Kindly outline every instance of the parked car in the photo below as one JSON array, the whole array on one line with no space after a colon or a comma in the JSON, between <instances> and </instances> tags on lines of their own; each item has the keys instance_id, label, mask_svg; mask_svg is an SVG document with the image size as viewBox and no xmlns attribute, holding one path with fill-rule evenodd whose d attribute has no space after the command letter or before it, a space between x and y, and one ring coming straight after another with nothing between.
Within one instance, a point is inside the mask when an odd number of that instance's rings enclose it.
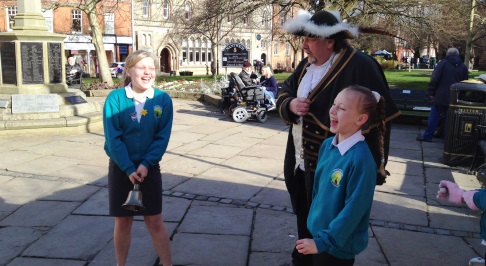
<instances>
[{"instance_id":1,"label":"parked car","mask_svg":"<svg viewBox=\"0 0 486 266\"><path fill-rule=\"evenodd\" d=\"M109 67L110 68L111 76L114 77L120 78L122 77L122 73L124 69L125 65L125 62L113 62L115 63L111 63Z\"/></svg>"}]
</instances>

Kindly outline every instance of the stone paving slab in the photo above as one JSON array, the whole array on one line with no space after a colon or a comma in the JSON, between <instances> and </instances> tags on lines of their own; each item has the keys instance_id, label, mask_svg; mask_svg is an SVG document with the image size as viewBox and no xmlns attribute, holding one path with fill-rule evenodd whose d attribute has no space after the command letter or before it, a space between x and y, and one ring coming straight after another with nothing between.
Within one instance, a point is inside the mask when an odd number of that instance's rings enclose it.
<instances>
[{"instance_id":1,"label":"stone paving slab","mask_svg":"<svg viewBox=\"0 0 486 266\"><path fill-rule=\"evenodd\" d=\"M87 263L84 261L79 261L60 259L53 259L31 258L26 258L18 257L20 258L16 258L10 263L6 266L23 266L27 265L46 266L58 265L67 266L83 266Z\"/></svg>"},{"instance_id":2,"label":"stone paving slab","mask_svg":"<svg viewBox=\"0 0 486 266\"><path fill-rule=\"evenodd\" d=\"M289 195L284 181L282 180L272 180L267 186L263 187L261 191L256 194L250 201L257 203L283 207L292 208Z\"/></svg>"},{"instance_id":3,"label":"stone paving slab","mask_svg":"<svg viewBox=\"0 0 486 266\"><path fill-rule=\"evenodd\" d=\"M216 206L202 206L192 205L188 210L184 220L180 225L177 232L186 233L213 234L214 235L243 235L250 236L252 227L253 213L253 209L243 208L226 207Z\"/></svg>"},{"instance_id":4,"label":"stone paving slab","mask_svg":"<svg viewBox=\"0 0 486 266\"><path fill-rule=\"evenodd\" d=\"M178 172L166 172L165 169L161 169L162 175L162 186L163 190L170 190L174 188L176 186L184 182L193 177L194 177L194 175L186 173Z\"/></svg>"},{"instance_id":5,"label":"stone paving slab","mask_svg":"<svg viewBox=\"0 0 486 266\"><path fill-rule=\"evenodd\" d=\"M53 227L56 225L71 213L74 209L78 207L79 203L77 202L44 201L34 201L27 204L23 205L11 215L0 221L0 226L12 226L35 227ZM35 213L35 215L31 214Z\"/></svg>"},{"instance_id":6,"label":"stone paving slab","mask_svg":"<svg viewBox=\"0 0 486 266\"><path fill-rule=\"evenodd\" d=\"M5 265L16 257L20 255L23 250L31 244L42 236L43 232L37 229L28 227L20 227L13 226L7 227L0 228L0 265Z\"/></svg>"},{"instance_id":7,"label":"stone paving slab","mask_svg":"<svg viewBox=\"0 0 486 266\"><path fill-rule=\"evenodd\" d=\"M213 144L209 144L205 146L185 153L187 154L206 158L211 157L225 159L231 158L235 156L244 150L246 148L232 146Z\"/></svg>"},{"instance_id":8,"label":"stone paving slab","mask_svg":"<svg viewBox=\"0 0 486 266\"><path fill-rule=\"evenodd\" d=\"M248 236L230 235L193 234L183 233L175 235L171 243L173 265L177 265L226 266L247 266L247 256L250 239Z\"/></svg>"},{"instance_id":9,"label":"stone paving slab","mask_svg":"<svg viewBox=\"0 0 486 266\"><path fill-rule=\"evenodd\" d=\"M380 186L376 186L376 191L386 192L400 194L408 195L412 196L423 197L425 196L424 184L423 177L412 175L406 175L395 173L387 177L386 183Z\"/></svg>"},{"instance_id":10,"label":"stone paving slab","mask_svg":"<svg viewBox=\"0 0 486 266\"><path fill-rule=\"evenodd\" d=\"M108 188L102 188L95 193L86 201L81 204L73 213L79 215L91 215L108 216L109 214Z\"/></svg>"},{"instance_id":11,"label":"stone paving slab","mask_svg":"<svg viewBox=\"0 0 486 266\"><path fill-rule=\"evenodd\" d=\"M277 176L283 172L283 166L282 161L276 160L275 159L259 158L239 155L225 161L220 165L242 170L249 173L253 173L254 175L258 175L269 178L273 178Z\"/></svg>"},{"instance_id":12,"label":"stone paving slab","mask_svg":"<svg viewBox=\"0 0 486 266\"><path fill-rule=\"evenodd\" d=\"M0 160L0 169L7 169L11 170L14 166L28 162L32 160L37 159L42 157L42 155L40 155L32 153L28 153L24 151L16 150L10 150L8 151L3 151L2 154L2 160Z\"/></svg>"},{"instance_id":13,"label":"stone paving slab","mask_svg":"<svg viewBox=\"0 0 486 266\"><path fill-rule=\"evenodd\" d=\"M98 186L93 186L85 184L72 183L64 182L60 182L57 186L52 189L49 193L42 197L42 200L57 201L76 201L81 202L86 200L92 195L102 188Z\"/></svg>"},{"instance_id":14,"label":"stone paving slab","mask_svg":"<svg viewBox=\"0 0 486 266\"><path fill-rule=\"evenodd\" d=\"M244 200L248 200L271 181L268 177L261 176L254 172L250 171L244 171L244 169L235 169L220 167L214 167L201 174L175 187L174 189L181 192L207 196L211 196Z\"/></svg>"},{"instance_id":15,"label":"stone paving slab","mask_svg":"<svg viewBox=\"0 0 486 266\"><path fill-rule=\"evenodd\" d=\"M22 254L22 256L65 259L86 260L92 260L100 250L112 239L113 231L113 217L89 216L81 216L71 215L64 220L40 239L28 247Z\"/></svg>"},{"instance_id":16,"label":"stone paving slab","mask_svg":"<svg viewBox=\"0 0 486 266\"><path fill-rule=\"evenodd\" d=\"M261 252L284 253L290 255L295 246L295 242L298 240L297 235L296 216L290 213L264 209L256 209L255 226L252 239L252 252ZM278 231L273 229L278 228Z\"/></svg>"},{"instance_id":17,"label":"stone paving slab","mask_svg":"<svg viewBox=\"0 0 486 266\"><path fill-rule=\"evenodd\" d=\"M41 157L19 164L15 165L12 167L8 167L8 170L18 172L28 173L42 175L53 175L60 174L60 171L69 167L75 165L79 162L78 160L69 158L49 155Z\"/></svg>"},{"instance_id":18,"label":"stone paving slab","mask_svg":"<svg viewBox=\"0 0 486 266\"><path fill-rule=\"evenodd\" d=\"M378 220L382 220L399 223L414 225L428 226L427 207L423 199L423 198L405 195L391 194L379 192L375 192L370 219Z\"/></svg>"},{"instance_id":19,"label":"stone paving slab","mask_svg":"<svg viewBox=\"0 0 486 266\"><path fill-rule=\"evenodd\" d=\"M470 232L480 232L480 213L473 211L468 208L449 207L445 206L438 207L434 206L429 206L428 208L429 212L430 226L434 228L438 228L454 230Z\"/></svg>"},{"instance_id":20,"label":"stone paving slab","mask_svg":"<svg viewBox=\"0 0 486 266\"><path fill-rule=\"evenodd\" d=\"M374 265L372 266L388 265L388 263L384 255L376 238L377 237L370 237L369 240L367 248L361 253L356 256L354 265L359 266L365 266Z\"/></svg>"},{"instance_id":21,"label":"stone paving slab","mask_svg":"<svg viewBox=\"0 0 486 266\"><path fill-rule=\"evenodd\" d=\"M184 155L177 158L167 161L163 161L160 165L161 169L166 172L182 172L191 174L198 175L211 168L215 166L220 164L225 159L215 158L208 158L189 155Z\"/></svg>"},{"instance_id":22,"label":"stone paving slab","mask_svg":"<svg viewBox=\"0 0 486 266\"><path fill-rule=\"evenodd\" d=\"M433 265L450 266L467 265L469 259L476 256L472 249L459 237L446 236L442 235L417 232L412 232L403 230L375 227L373 227L376 237L380 242L385 254L391 265L410 266L426 266Z\"/></svg>"},{"instance_id":23,"label":"stone paving slab","mask_svg":"<svg viewBox=\"0 0 486 266\"><path fill-rule=\"evenodd\" d=\"M176 222L180 223L183 219L186 214L187 210L191 204L191 200L186 199L182 198L163 196L162 214L164 222Z\"/></svg>"},{"instance_id":24,"label":"stone paving slab","mask_svg":"<svg viewBox=\"0 0 486 266\"><path fill-rule=\"evenodd\" d=\"M452 170L448 168L426 167L425 169L425 173L428 182L436 183L438 185L441 180L446 180L457 183L461 188L470 189L475 189L480 187L479 181L477 180L476 176L468 174L464 171L458 170Z\"/></svg>"}]
</instances>

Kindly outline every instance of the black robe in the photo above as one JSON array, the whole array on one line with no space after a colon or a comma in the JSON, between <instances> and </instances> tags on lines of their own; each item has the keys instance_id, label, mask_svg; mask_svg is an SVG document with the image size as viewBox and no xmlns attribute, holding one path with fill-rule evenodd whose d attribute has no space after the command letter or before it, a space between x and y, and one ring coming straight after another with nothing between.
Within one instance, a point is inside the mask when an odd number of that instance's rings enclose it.
<instances>
[{"instance_id":1,"label":"black robe","mask_svg":"<svg viewBox=\"0 0 486 266\"><path fill-rule=\"evenodd\" d=\"M346 87L352 85L358 85L366 87L381 94L385 98L386 110L386 133L384 143L386 163L388 155L391 125L389 121L400 114L389 93L389 88L382 70L377 61L367 55L350 47L342 51L336 61L328 72L308 97L311 101L309 113L303 117L303 135L304 163L307 175L309 174L313 177L317 163L317 157L322 142L327 138L334 135L330 131L330 122L329 111L337 94ZM296 123L298 116L290 111L289 104L292 99L296 98L298 86L304 75L309 64L306 57L297 67L292 75L287 78L283 84L277 100L277 106L281 118L290 126L284 165L284 174L286 178L290 175L294 175L295 161L295 151L292 133L292 124ZM378 170L381 163L378 141L378 132L375 125L364 135L377 164ZM385 182L378 177L377 184Z\"/></svg>"}]
</instances>

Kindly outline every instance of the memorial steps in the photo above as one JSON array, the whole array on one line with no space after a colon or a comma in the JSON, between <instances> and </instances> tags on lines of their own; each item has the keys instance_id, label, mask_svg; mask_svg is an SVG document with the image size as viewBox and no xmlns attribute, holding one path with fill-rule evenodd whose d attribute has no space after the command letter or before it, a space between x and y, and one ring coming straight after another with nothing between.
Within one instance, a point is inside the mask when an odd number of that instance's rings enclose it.
<instances>
[{"instance_id":1,"label":"memorial steps","mask_svg":"<svg viewBox=\"0 0 486 266\"><path fill-rule=\"evenodd\" d=\"M0 136L15 135L31 135L46 134L55 135L81 133L98 131L102 129L102 108L106 97L86 97L85 94L78 89L68 89L68 92L57 94L59 108L59 112L12 113L11 101L9 101L7 106L0 107ZM4 100L8 100L12 95L0 95L0 99Z\"/></svg>"}]
</instances>

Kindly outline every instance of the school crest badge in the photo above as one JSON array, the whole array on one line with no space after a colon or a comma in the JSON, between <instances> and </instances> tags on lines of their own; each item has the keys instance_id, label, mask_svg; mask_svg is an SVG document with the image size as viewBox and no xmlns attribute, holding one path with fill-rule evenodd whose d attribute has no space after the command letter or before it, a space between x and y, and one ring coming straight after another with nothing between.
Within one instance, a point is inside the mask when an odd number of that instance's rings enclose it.
<instances>
[{"instance_id":1,"label":"school crest badge","mask_svg":"<svg viewBox=\"0 0 486 266\"><path fill-rule=\"evenodd\" d=\"M331 181L334 186L339 187L340 185L341 180L343 175L343 171L342 170L337 168L338 169L334 169L331 175Z\"/></svg>"}]
</instances>

